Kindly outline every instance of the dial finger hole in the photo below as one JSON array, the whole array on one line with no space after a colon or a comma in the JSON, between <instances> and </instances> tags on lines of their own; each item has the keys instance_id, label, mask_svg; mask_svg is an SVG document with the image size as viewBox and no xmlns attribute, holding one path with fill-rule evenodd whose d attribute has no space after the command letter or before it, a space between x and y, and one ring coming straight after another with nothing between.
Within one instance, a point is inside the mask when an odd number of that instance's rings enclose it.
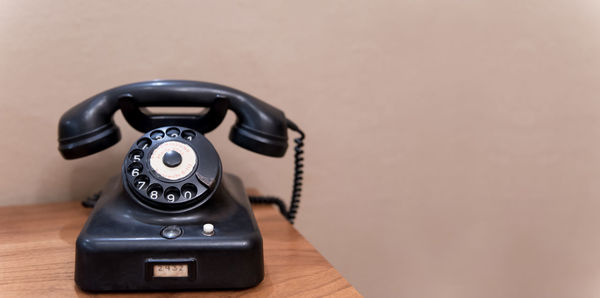
<instances>
[{"instance_id":1,"label":"dial finger hole","mask_svg":"<svg viewBox=\"0 0 600 298\"><path fill-rule=\"evenodd\" d=\"M150 135L151 139L156 140L161 140L165 136L164 132L163 132L159 130L155 130L157 131L153 131Z\"/></svg>"},{"instance_id":2,"label":"dial finger hole","mask_svg":"<svg viewBox=\"0 0 600 298\"><path fill-rule=\"evenodd\" d=\"M138 177L143 169L143 168L142 164L138 162L136 162L129 165L127 172L133 177Z\"/></svg>"},{"instance_id":3,"label":"dial finger hole","mask_svg":"<svg viewBox=\"0 0 600 298\"><path fill-rule=\"evenodd\" d=\"M179 190L175 187L169 187L165 192L165 196L166 200L172 203L179 199L180 194Z\"/></svg>"},{"instance_id":4,"label":"dial finger hole","mask_svg":"<svg viewBox=\"0 0 600 298\"><path fill-rule=\"evenodd\" d=\"M197 191L196 187L192 184L188 183L188 184L183 185L182 190L182 197L185 199L190 199L196 196L197 192Z\"/></svg>"},{"instance_id":5,"label":"dial finger hole","mask_svg":"<svg viewBox=\"0 0 600 298\"><path fill-rule=\"evenodd\" d=\"M185 130L184 132L183 130L182 137L185 139L190 141L194 139L196 135L193 131L189 130Z\"/></svg>"},{"instance_id":6,"label":"dial finger hole","mask_svg":"<svg viewBox=\"0 0 600 298\"><path fill-rule=\"evenodd\" d=\"M180 133L180 130L176 128L172 127L173 128L170 128L166 131L167 135L168 136L174 138L178 137Z\"/></svg>"},{"instance_id":7,"label":"dial finger hole","mask_svg":"<svg viewBox=\"0 0 600 298\"><path fill-rule=\"evenodd\" d=\"M144 155L144 153L142 150L136 149L132 151L131 151L129 155L129 160L133 162L140 162Z\"/></svg>"},{"instance_id":8,"label":"dial finger hole","mask_svg":"<svg viewBox=\"0 0 600 298\"><path fill-rule=\"evenodd\" d=\"M137 143L138 148L145 149L147 149L151 144L151 140L148 138L141 138Z\"/></svg>"},{"instance_id":9,"label":"dial finger hole","mask_svg":"<svg viewBox=\"0 0 600 298\"><path fill-rule=\"evenodd\" d=\"M162 194L163 189L162 188L159 184L153 184L149 186L147 192L148 197L153 200L157 200Z\"/></svg>"},{"instance_id":10,"label":"dial finger hole","mask_svg":"<svg viewBox=\"0 0 600 298\"><path fill-rule=\"evenodd\" d=\"M149 179L146 175L140 175L136 177L134 181L134 187L138 190L143 190L147 188L150 180Z\"/></svg>"}]
</instances>

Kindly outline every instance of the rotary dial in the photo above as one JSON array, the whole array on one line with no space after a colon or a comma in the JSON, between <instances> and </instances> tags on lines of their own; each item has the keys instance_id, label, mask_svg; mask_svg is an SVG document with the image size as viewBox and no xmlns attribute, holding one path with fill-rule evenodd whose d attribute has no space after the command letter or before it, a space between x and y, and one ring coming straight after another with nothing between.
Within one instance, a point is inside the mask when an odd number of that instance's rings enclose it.
<instances>
[{"instance_id":1,"label":"rotary dial","mask_svg":"<svg viewBox=\"0 0 600 298\"><path fill-rule=\"evenodd\" d=\"M153 208L165 210L186 209L200 205L207 201L221 177L221 164L218 155L208 140L199 133L193 130L181 127L164 127L152 131L141 137L130 149L123 166L123 180L127 189L140 202Z\"/></svg>"}]
</instances>

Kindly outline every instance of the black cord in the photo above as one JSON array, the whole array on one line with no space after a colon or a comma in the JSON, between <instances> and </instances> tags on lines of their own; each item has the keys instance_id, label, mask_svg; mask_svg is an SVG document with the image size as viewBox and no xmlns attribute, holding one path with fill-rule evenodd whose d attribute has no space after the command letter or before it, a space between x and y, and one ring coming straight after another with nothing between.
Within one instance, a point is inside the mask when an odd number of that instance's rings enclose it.
<instances>
[{"instance_id":1,"label":"black cord","mask_svg":"<svg viewBox=\"0 0 600 298\"><path fill-rule=\"evenodd\" d=\"M269 196L250 196L250 202L260 204L277 204L282 214L289 222L293 224L296 217L299 206L302 188L303 172L304 150L303 152L305 134L296 124L289 120L288 121L288 126L290 129L299 133L300 137L293 140L296 144L294 148L295 153L294 156L294 171L293 184L290 205L288 210L286 211L284 202L280 198Z\"/></svg>"},{"instance_id":2,"label":"black cord","mask_svg":"<svg viewBox=\"0 0 600 298\"><path fill-rule=\"evenodd\" d=\"M298 128L296 124L288 120L288 127L293 130L299 133L300 137L293 140L296 144L295 148L294 163L294 176L290 207L288 211L287 216L288 220L293 224L299 207L300 199L301 195L302 187L304 160L303 153L304 141L305 135L303 131Z\"/></svg>"},{"instance_id":3,"label":"black cord","mask_svg":"<svg viewBox=\"0 0 600 298\"><path fill-rule=\"evenodd\" d=\"M102 191L100 191L87 198L81 202L82 206L86 208L94 208L98 200L101 195Z\"/></svg>"},{"instance_id":4,"label":"black cord","mask_svg":"<svg viewBox=\"0 0 600 298\"><path fill-rule=\"evenodd\" d=\"M279 209L281 214L287 219L287 212L285 204L280 198L271 196L250 196L249 198L251 203L254 204L273 204L277 205Z\"/></svg>"}]
</instances>

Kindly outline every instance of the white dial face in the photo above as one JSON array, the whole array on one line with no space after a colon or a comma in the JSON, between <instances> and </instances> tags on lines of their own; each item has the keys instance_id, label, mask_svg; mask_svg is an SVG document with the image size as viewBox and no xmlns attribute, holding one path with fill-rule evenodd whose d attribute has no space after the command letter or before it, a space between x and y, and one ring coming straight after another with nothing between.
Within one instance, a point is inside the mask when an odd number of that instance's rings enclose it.
<instances>
[{"instance_id":1,"label":"white dial face","mask_svg":"<svg viewBox=\"0 0 600 298\"><path fill-rule=\"evenodd\" d=\"M184 178L192 172L197 162L197 158L193 149L188 145L184 143L176 141L170 141L161 144L153 151L150 160L150 165L154 171L162 177L171 180L178 180ZM180 156L180 163L174 166L173 164L167 165L163 159L166 153L173 154L174 152Z\"/></svg>"}]
</instances>

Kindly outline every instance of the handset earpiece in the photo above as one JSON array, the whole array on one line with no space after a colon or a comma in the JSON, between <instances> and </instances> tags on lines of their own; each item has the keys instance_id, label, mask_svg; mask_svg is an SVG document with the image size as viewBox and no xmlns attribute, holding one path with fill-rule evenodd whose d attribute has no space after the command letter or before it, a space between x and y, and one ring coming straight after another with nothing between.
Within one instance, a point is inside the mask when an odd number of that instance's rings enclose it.
<instances>
[{"instance_id":1,"label":"handset earpiece","mask_svg":"<svg viewBox=\"0 0 600 298\"><path fill-rule=\"evenodd\" d=\"M216 101L223 98L228 98L228 107L237 115L237 120L231 130L229 137L232 142L246 149L260 154L277 157L282 157L287 149L287 119L282 111L248 94L229 87L205 82L174 80L156 80L125 85L111 89L96 95L73 107L62 116L59 125L59 150L65 159L73 159L83 157L103 150L117 143L120 139L120 132L113 120L113 115L122 105L123 97L131 97L139 107L164 106L182 106L213 107ZM175 122L185 116L171 115L169 120ZM126 121L132 121L125 112Z\"/></svg>"},{"instance_id":2,"label":"handset earpiece","mask_svg":"<svg viewBox=\"0 0 600 298\"><path fill-rule=\"evenodd\" d=\"M117 143L121 137L120 130L113 120L113 115L119 106L114 104L107 94L103 93L89 99L73 107L63 114L59 122L58 134L59 138L59 151L65 159L74 159L86 156L103 150Z\"/></svg>"}]
</instances>

